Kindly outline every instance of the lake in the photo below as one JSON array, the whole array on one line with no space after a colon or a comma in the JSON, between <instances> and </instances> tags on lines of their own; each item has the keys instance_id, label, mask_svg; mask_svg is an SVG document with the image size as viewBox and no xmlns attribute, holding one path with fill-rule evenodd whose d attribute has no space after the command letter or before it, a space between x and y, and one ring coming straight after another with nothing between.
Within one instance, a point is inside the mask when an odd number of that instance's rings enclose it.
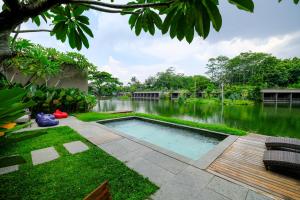
<instances>
[{"instance_id":1,"label":"lake","mask_svg":"<svg viewBox=\"0 0 300 200\"><path fill-rule=\"evenodd\" d=\"M128 100L109 99L105 100L99 100L97 105L93 110L100 112L122 110L132 110L135 112L139 112L148 113L194 121L206 123L219 123L244 130L270 135L276 135L280 133L287 136L300 138L300 106L295 106L291 107L288 105L262 104L242 106L238 105L232 105L224 106L212 104L192 104L186 105L171 101L159 100L160 101L138 100Z\"/></svg>"}]
</instances>

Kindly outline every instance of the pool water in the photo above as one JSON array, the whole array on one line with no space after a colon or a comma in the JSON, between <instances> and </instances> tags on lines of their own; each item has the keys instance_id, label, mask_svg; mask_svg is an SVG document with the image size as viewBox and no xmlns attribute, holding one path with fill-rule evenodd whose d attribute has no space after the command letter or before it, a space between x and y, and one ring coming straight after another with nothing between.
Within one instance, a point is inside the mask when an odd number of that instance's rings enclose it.
<instances>
[{"instance_id":1,"label":"pool water","mask_svg":"<svg viewBox=\"0 0 300 200\"><path fill-rule=\"evenodd\" d=\"M200 133L195 131L184 129L172 127L156 123L148 122L142 120L136 119L129 119L131 120L114 121L102 123L104 125L111 128L141 140L145 141L163 148L181 155L194 160L198 160L199 158L210 150L222 140L219 139L203 135Z\"/></svg>"}]
</instances>

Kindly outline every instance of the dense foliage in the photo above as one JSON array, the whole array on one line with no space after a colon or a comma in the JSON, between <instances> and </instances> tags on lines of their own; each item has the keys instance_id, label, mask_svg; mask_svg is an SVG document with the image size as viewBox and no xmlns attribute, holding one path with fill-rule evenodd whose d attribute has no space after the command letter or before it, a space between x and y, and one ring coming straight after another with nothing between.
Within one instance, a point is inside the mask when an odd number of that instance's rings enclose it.
<instances>
[{"instance_id":1,"label":"dense foliage","mask_svg":"<svg viewBox=\"0 0 300 200\"><path fill-rule=\"evenodd\" d=\"M274 87L286 87L290 85L297 84L300 82L300 58L284 59L280 59L273 56L271 54L247 52L230 59L224 56L220 56L216 58L211 58L207 65L208 70L207 73L213 82L217 84L223 83L229 85L247 85L251 86Z\"/></svg>"},{"instance_id":2,"label":"dense foliage","mask_svg":"<svg viewBox=\"0 0 300 200\"><path fill-rule=\"evenodd\" d=\"M211 83L209 79L205 77L200 75L190 76L185 76L184 74L176 73L174 67L173 69L172 67L167 69L167 70L163 72L159 72L154 76L150 76L150 77L146 79L144 83L141 83L136 77L132 77L132 78L129 84L129 87L124 87L125 91L129 91L134 92L132 91L149 90L169 91L180 90L185 90L191 93L193 93L204 90Z\"/></svg>"},{"instance_id":3,"label":"dense foliage","mask_svg":"<svg viewBox=\"0 0 300 200\"><path fill-rule=\"evenodd\" d=\"M198 92L202 92L204 98L219 98L221 93L221 84L224 83L224 98L232 100L246 100L261 101L260 89L265 88L277 88L279 87L300 88L300 58L282 59L277 58L271 54L251 52L246 52L232 58L221 56L209 59L207 66L207 74L209 78L200 75L188 76L175 72L174 68L168 68L166 71L157 73L155 76L150 76L142 83L135 77L132 78L128 85L122 88L122 91L131 92L146 90L159 91L169 91L180 90L183 94L188 93L190 97L195 97Z\"/></svg>"},{"instance_id":4,"label":"dense foliage","mask_svg":"<svg viewBox=\"0 0 300 200\"><path fill-rule=\"evenodd\" d=\"M96 100L95 96L87 94L79 90L80 89L70 88L66 89L62 88L50 88L43 86L31 86L28 92L24 99L25 102L32 101L36 102L36 105L31 108L33 114L40 112L51 113L55 111L55 109L59 108L65 111L70 112L85 112L91 110L96 104Z\"/></svg>"},{"instance_id":5,"label":"dense foliage","mask_svg":"<svg viewBox=\"0 0 300 200\"><path fill-rule=\"evenodd\" d=\"M27 40L23 39L19 39L13 44L10 45L15 47L14 48L16 52L15 56L8 59L1 63L1 67L3 71L7 70L12 67L17 69L23 74L30 77L26 85L39 80L45 80L45 84L51 77L58 76L64 66L72 66L76 68L86 75L89 70L95 70L96 66L91 63L82 55L78 53L72 52L62 53L53 48L46 48L40 45L34 44Z\"/></svg>"},{"instance_id":6,"label":"dense foliage","mask_svg":"<svg viewBox=\"0 0 300 200\"><path fill-rule=\"evenodd\" d=\"M89 91L93 93L98 96L111 96L117 92L122 84L117 78L113 77L110 73L106 72L94 71L90 71L88 77L90 81L89 86Z\"/></svg>"},{"instance_id":7,"label":"dense foliage","mask_svg":"<svg viewBox=\"0 0 300 200\"><path fill-rule=\"evenodd\" d=\"M56 51L55 49L42 47L41 45L36 45L27 40L22 39L14 42L14 47L17 52L15 56L5 60L1 65L0 82L0 89L23 87L24 89L22 100L24 102L35 102L35 106L29 107L34 116L38 112L43 112L50 113L59 108L68 112L83 112L92 109L96 103L96 98L92 95L87 94L78 89L70 88L66 89L62 88L51 88L47 87L47 82L51 77L55 77L59 80L67 75L61 72L63 67L68 65L78 69L87 76L89 71L95 71L96 67L88 61L83 55L72 52L64 53ZM9 68L17 68L21 73L29 78L26 84L22 85L19 83L15 83L14 76L9 80L7 80L4 74ZM39 81L44 80L44 83Z\"/></svg>"}]
</instances>

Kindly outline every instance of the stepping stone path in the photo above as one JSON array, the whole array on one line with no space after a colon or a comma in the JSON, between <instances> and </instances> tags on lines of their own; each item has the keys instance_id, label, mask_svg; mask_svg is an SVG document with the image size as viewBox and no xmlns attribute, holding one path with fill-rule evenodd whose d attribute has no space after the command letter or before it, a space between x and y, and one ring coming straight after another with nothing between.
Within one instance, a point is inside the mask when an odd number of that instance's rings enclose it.
<instances>
[{"instance_id":1,"label":"stepping stone path","mask_svg":"<svg viewBox=\"0 0 300 200\"><path fill-rule=\"evenodd\" d=\"M89 147L87 145L80 141L73 141L75 142L71 142L63 144L63 145L67 150L69 153L74 154L78 153L83 152L89 149Z\"/></svg>"},{"instance_id":2,"label":"stepping stone path","mask_svg":"<svg viewBox=\"0 0 300 200\"><path fill-rule=\"evenodd\" d=\"M11 166L0 168L0 175L6 174L12 172L17 171L19 169L19 165L14 165L12 166Z\"/></svg>"},{"instance_id":3,"label":"stepping stone path","mask_svg":"<svg viewBox=\"0 0 300 200\"><path fill-rule=\"evenodd\" d=\"M36 165L51 161L57 159L59 156L58 152L53 148L55 147L48 147L50 148L46 148L33 151L31 153L33 165Z\"/></svg>"}]
</instances>

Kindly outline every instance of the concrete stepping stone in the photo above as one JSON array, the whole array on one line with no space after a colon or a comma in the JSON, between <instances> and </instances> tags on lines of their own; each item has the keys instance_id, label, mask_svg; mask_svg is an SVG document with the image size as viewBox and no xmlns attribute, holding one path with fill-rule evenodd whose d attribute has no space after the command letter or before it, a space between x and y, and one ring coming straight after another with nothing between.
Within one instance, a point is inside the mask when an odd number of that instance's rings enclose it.
<instances>
[{"instance_id":1,"label":"concrete stepping stone","mask_svg":"<svg viewBox=\"0 0 300 200\"><path fill-rule=\"evenodd\" d=\"M89 149L89 147L87 145L80 141L73 141L75 142L71 142L63 144L63 145L67 150L69 153L74 154L78 153L83 152Z\"/></svg>"},{"instance_id":2,"label":"concrete stepping stone","mask_svg":"<svg viewBox=\"0 0 300 200\"><path fill-rule=\"evenodd\" d=\"M58 152L53 148L55 147L50 147L46 148L33 151L31 153L33 165L36 165L51 161L57 159L59 156Z\"/></svg>"},{"instance_id":3,"label":"concrete stepping stone","mask_svg":"<svg viewBox=\"0 0 300 200\"><path fill-rule=\"evenodd\" d=\"M5 167L0 168L0 175L1 175L17 171L19 170L19 165L15 165L11 166Z\"/></svg>"}]
</instances>

